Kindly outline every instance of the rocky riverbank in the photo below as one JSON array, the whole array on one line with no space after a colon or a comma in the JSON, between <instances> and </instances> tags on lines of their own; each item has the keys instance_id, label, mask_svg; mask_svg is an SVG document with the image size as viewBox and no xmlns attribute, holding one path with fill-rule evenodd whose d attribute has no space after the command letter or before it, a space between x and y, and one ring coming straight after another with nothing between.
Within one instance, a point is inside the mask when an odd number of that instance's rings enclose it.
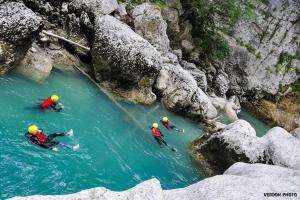
<instances>
[{"instance_id":1,"label":"rocky riverbank","mask_svg":"<svg viewBox=\"0 0 300 200\"><path fill-rule=\"evenodd\" d=\"M103 188L95 188L82 191L74 194L62 195L44 195L37 195L26 197L15 197L10 200L51 200L58 199L65 200L78 199L82 200L89 199L99 200L130 199L138 200L142 199L157 200L195 200L204 199L208 200L223 199L239 200L244 199L254 200L261 199L270 199L270 197L264 196L267 194L278 193L282 194L281 199L291 199L298 198L300 181L300 171L284 168L283 167L260 164L256 164L236 163L227 170L221 175L209 178L184 188L169 190L163 190L158 180L156 179L152 179L144 182L128 190L120 192L116 192Z\"/></svg>"}]
</instances>

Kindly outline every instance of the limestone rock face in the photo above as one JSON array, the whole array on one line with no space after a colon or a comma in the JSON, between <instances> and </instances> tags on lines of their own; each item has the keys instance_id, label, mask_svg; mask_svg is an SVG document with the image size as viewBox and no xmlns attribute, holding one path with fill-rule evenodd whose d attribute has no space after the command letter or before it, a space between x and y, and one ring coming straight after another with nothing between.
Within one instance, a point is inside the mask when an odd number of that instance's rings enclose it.
<instances>
[{"instance_id":1,"label":"limestone rock face","mask_svg":"<svg viewBox=\"0 0 300 200\"><path fill-rule=\"evenodd\" d=\"M162 15L164 19L167 23L168 24L167 29L167 33L171 43L171 46L177 46L174 44L172 45L172 43L174 43L178 42L180 39L180 16L184 13L180 0L166 0L166 2L167 6L162 10Z\"/></svg>"},{"instance_id":2,"label":"limestone rock face","mask_svg":"<svg viewBox=\"0 0 300 200\"><path fill-rule=\"evenodd\" d=\"M287 96L288 97L283 97L278 100L273 101L269 100L262 99L255 103L246 103L244 104L247 108L249 110L260 118L266 120L264 121L268 122L274 126L279 126L284 128L289 131L290 131L300 126L300 99L299 97Z\"/></svg>"},{"instance_id":3,"label":"limestone rock face","mask_svg":"<svg viewBox=\"0 0 300 200\"><path fill-rule=\"evenodd\" d=\"M22 3L12 2L5 2L0 5L0 67L0 74L6 72L21 60L25 55L30 46L33 41L38 35L39 31L41 30L42 24L41 18L39 17Z\"/></svg>"},{"instance_id":4,"label":"limestone rock face","mask_svg":"<svg viewBox=\"0 0 300 200\"><path fill-rule=\"evenodd\" d=\"M150 42L156 49L161 51L166 53L169 49L169 40L166 32L167 28L167 24L162 17L160 8L159 7L149 3L143 3L135 8L132 12L132 16L134 20L135 33L136 32L137 33Z\"/></svg>"},{"instance_id":5,"label":"limestone rock face","mask_svg":"<svg viewBox=\"0 0 300 200\"><path fill-rule=\"evenodd\" d=\"M191 74L190 74L179 65L164 64L162 68L156 81L155 87L162 96L162 103L168 108L180 112L192 117L199 118L206 116L210 118L217 116L217 111L206 94L198 87L197 83Z\"/></svg>"},{"instance_id":6,"label":"limestone rock face","mask_svg":"<svg viewBox=\"0 0 300 200\"><path fill-rule=\"evenodd\" d=\"M53 196L49 195L37 195L25 197L15 197L10 200L52 200L56 199L67 200L71 200L75 199L82 200L92 199L97 200L126 200L124 199L142 200L146 199L151 200L200 200L198 199L213 200L219 199L226 200L239 200L247 198L249 200L266 199L270 199L270 197L263 197L266 192L271 192L285 191L291 193L299 193L300 177L300 171L281 167L261 164L256 164L236 163L229 168L223 175L216 176L208 178L184 188L168 190L162 190L159 181L156 179L152 179L139 184L129 190L118 192L111 191L105 188L95 188L81 191L77 193L65 195L57 195ZM288 197L285 199L294 198L292 197Z\"/></svg>"},{"instance_id":7,"label":"limestone rock face","mask_svg":"<svg viewBox=\"0 0 300 200\"><path fill-rule=\"evenodd\" d=\"M188 71L193 76L197 83L198 87L202 89L202 90L206 92L207 88L207 80L206 76L204 72L197 68L195 64L186 61L182 61L181 64L184 69Z\"/></svg>"},{"instance_id":8,"label":"limestone rock face","mask_svg":"<svg viewBox=\"0 0 300 200\"><path fill-rule=\"evenodd\" d=\"M261 5L257 12L257 16L251 20L240 20L235 29L234 38L228 39L231 50L228 61L225 65L225 70L228 75L232 88L240 87L240 91L232 91L241 94L245 92L248 98L253 99L257 99L262 98L265 94L274 95L279 94L281 86L288 85L292 83L299 78L300 74L296 71L300 69L299 51L300 41L299 29L300 29L299 15L300 17L300 6L299 1L295 0L287 1L282 1L272 0L266 5Z\"/></svg>"},{"instance_id":9,"label":"limestone rock face","mask_svg":"<svg viewBox=\"0 0 300 200\"><path fill-rule=\"evenodd\" d=\"M95 19L93 44L92 47L92 55L96 78L100 81L109 81L116 84L117 86L128 90L135 89L141 90L143 94L146 93L145 98L137 101L144 102L153 102L156 98L152 91L152 86L161 68L160 63L160 53L147 41L133 31L130 27L111 16L107 15L103 16L100 16Z\"/></svg>"},{"instance_id":10,"label":"limestone rock face","mask_svg":"<svg viewBox=\"0 0 300 200\"><path fill-rule=\"evenodd\" d=\"M229 89L229 82L226 76L227 75L222 74L218 74L215 79L214 83L215 91L217 95L225 97L226 94Z\"/></svg>"},{"instance_id":11,"label":"limestone rock face","mask_svg":"<svg viewBox=\"0 0 300 200\"><path fill-rule=\"evenodd\" d=\"M233 123L226 126L223 131L210 135L207 134L194 141L191 147L193 156L203 165L208 165L212 170L219 173L225 170L229 166L236 162L242 161L252 163L269 163L294 169L300 170L300 141L295 137L282 128L276 127L268 131L262 138L256 137L256 133L249 123L243 120L238 120Z\"/></svg>"}]
</instances>

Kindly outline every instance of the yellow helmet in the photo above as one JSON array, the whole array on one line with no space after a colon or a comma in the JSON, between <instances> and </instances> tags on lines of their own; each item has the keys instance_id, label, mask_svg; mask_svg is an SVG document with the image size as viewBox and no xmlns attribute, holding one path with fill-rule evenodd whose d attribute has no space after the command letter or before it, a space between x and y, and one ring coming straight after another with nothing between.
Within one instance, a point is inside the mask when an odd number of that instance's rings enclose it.
<instances>
[{"instance_id":1,"label":"yellow helmet","mask_svg":"<svg viewBox=\"0 0 300 200\"><path fill-rule=\"evenodd\" d=\"M28 127L28 131L31 135L35 135L38 130L38 127L36 125L32 125Z\"/></svg>"},{"instance_id":2,"label":"yellow helmet","mask_svg":"<svg viewBox=\"0 0 300 200\"><path fill-rule=\"evenodd\" d=\"M168 122L169 121L167 117L163 117L162 120L164 122Z\"/></svg>"},{"instance_id":3,"label":"yellow helmet","mask_svg":"<svg viewBox=\"0 0 300 200\"><path fill-rule=\"evenodd\" d=\"M152 127L154 128L158 128L158 123L153 123Z\"/></svg>"},{"instance_id":4,"label":"yellow helmet","mask_svg":"<svg viewBox=\"0 0 300 200\"><path fill-rule=\"evenodd\" d=\"M59 101L59 97L56 95L52 95L51 97L51 101L55 103Z\"/></svg>"}]
</instances>

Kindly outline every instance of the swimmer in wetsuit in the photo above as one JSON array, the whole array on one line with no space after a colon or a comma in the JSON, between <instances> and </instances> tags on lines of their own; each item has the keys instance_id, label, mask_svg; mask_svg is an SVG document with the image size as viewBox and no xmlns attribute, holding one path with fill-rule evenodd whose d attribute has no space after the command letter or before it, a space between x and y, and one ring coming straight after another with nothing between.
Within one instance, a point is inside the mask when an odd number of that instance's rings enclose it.
<instances>
[{"instance_id":1,"label":"swimmer in wetsuit","mask_svg":"<svg viewBox=\"0 0 300 200\"><path fill-rule=\"evenodd\" d=\"M49 97L42 101L44 102L40 103L40 108L44 110L48 109L52 109L57 112L60 112L63 108L64 110L64 108L63 104L59 102L59 97L57 95L53 95Z\"/></svg>"},{"instance_id":2,"label":"swimmer in wetsuit","mask_svg":"<svg viewBox=\"0 0 300 200\"><path fill-rule=\"evenodd\" d=\"M28 127L28 132L25 133L25 135L28 139L28 140L37 145L43 148L46 148L54 151L58 151L58 150L55 146L59 145L64 148L73 149L71 150L76 150L79 148L79 144L78 144L74 146L70 146L57 141L52 140L56 137L61 136L72 136L73 134L73 133L72 129L66 133L54 133L47 136L43 131L42 129L37 129L39 128L35 125L32 125Z\"/></svg>"},{"instance_id":3,"label":"swimmer in wetsuit","mask_svg":"<svg viewBox=\"0 0 300 200\"><path fill-rule=\"evenodd\" d=\"M152 130L152 134L154 138L158 143L158 144L162 146L163 144L167 146L168 146L168 145L164 139L163 137L165 136L161 133L161 132L158 127L158 124L157 123L153 123L153 125L151 129Z\"/></svg>"}]
</instances>

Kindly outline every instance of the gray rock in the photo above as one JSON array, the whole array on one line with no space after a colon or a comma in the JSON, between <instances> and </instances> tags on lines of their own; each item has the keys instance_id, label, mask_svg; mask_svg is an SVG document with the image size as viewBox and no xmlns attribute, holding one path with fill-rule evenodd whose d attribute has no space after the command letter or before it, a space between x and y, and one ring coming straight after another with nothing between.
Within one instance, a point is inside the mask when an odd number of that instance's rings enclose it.
<instances>
[{"instance_id":1,"label":"gray rock","mask_svg":"<svg viewBox=\"0 0 300 200\"><path fill-rule=\"evenodd\" d=\"M297 128L292 131L290 133L297 138L300 139L300 128Z\"/></svg>"},{"instance_id":2,"label":"gray rock","mask_svg":"<svg viewBox=\"0 0 300 200\"><path fill-rule=\"evenodd\" d=\"M207 88L207 81L206 76L204 72L197 68L195 64L186 61L182 61L181 63L182 67L186 70L193 76L197 83L198 87L202 89L202 90L206 92Z\"/></svg>"},{"instance_id":3,"label":"gray rock","mask_svg":"<svg viewBox=\"0 0 300 200\"><path fill-rule=\"evenodd\" d=\"M228 39L231 51L225 68L230 80L231 88L242 88L233 92L240 92L240 95L246 95L250 98L257 99L264 97L266 94L271 95L277 95L280 91L280 86L288 85L292 83L300 77L296 72L296 68L300 67L300 60L296 58L300 40L299 33L300 23L299 25L300 7L298 0L285 1L270 0L268 5L261 5L257 10L257 16L251 20L240 20L235 29L234 39Z\"/></svg>"},{"instance_id":4,"label":"gray rock","mask_svg":"<svg viewBox=\"0 0 300 200\"><path fill-rule=\"evenodd\" d=\"M174 43L173 46L179 46L175 44L179 42L177 41L180 40L180 30L179 19L182 14L183 14L183 9L180 0L166 0L166 7L162 9L162 15L165 21L166 21L168 25L167 30L168 37L170 38L171 42L171 44Z\"/></svg>"},{"instance_id":5,"label":"gray rock","mask_svg":"<svg viewBox=\"0 0 300 200\"><path fill-rule=\"evenodd\" d=\"M38 35L39 31L41 30L42 24L41 18L39 17L22 3L10 2L7 2L0 4L0 67L0 74L5 72L19 62L25 55L30 46L33 41Z\"/></svg>"},{"instance_id":6,"label":"gray rock","mask_svg":"<svg viewBox=\"0 0 300 200\"><path fill-rule=\"evenodd\" d=\"M279 127L276 127L271 129L264 135L262 139L264 140L266 144L265 151L267 159L271 160L273 164L290 168L300 170L300 140L297 139L284 129Z\"/></svg>"},{"instance_id":7,"label":"gray rock","mask_svg":"<svg viewBox=\"0 0 300 200\"><path fill-rule=\"evenodd\" d=\"M185 70L179 65L164 64L162 68L156 81L155 87L162 96L162 102L166 107L175 111L183 113L191 117L200 118L204 116L210 117L214 117L218 114L207 95L198 87L197 83L193 77Z\"/></svg>"},{"instance_id":8,"label":"gray rock","mask_svg":"<svg viewBox=\"0 0 300 200\"><path fill-rule=\"evenodd\" d=\"M299 189L297 186L300 182L300 172L296 170L293 170L276 166L257 164L236 163L227 170L223 175L211 177L185 188L165 191L165 199L180 200L197 200L201 199L210 200L220 199L225 200L236 200L245 199L249 200L266 199L274 199L271 197L264 197L264 193L267 191L274 192L283 191L287 191L291 193L299 193ZM289 199L292 197L280 197L284 199Z\"/></svg>"},{"instance_id":9,"label":"gray rock","mask_svg":"<svg viewBox=\"0 0 300 200\"><path fill-rule=\"evenodd\" d=\"M103 14L109 14L118 9L118 4L116 0L72 0L69 5L70 7L71 5L72 9L79 11L84 11L89 14L91 14L94 16L100 15Z\"/></svg>"},{"instance_id":10,"label":"gray rock","mask_svg":"<svg viewBox=\"0 0 300 200\"><path fill-rule=\"evenodd\" d=\"M228 100L225 98L219 97L213 96L215 97L210 97L211 100L213 105L219 110L223 112L227 117L230 122L234 122L234 121L238 120L237 112L238 113L239 113L241 109L241 106L237 97L234 96L232 97Z\"/></svg>"},{"instance_id":11,"label":"gray rock","mask_svg":"<svg viewBox=\"0 0 300 200\"><path fill-rule=\"evenodd\" d=\"M180 49L175 49L177 50L173 50L172 53L176 55L180 63L182 60L182 50Z\"/></svg>"},{"instance_id":12,"label":"gray rock","mask_svg":"<svg viewBox=\"0 0 300 200\"><path fill-rule=\"evenodd\" d=\"M148 199L149 200L198 200L202 199L209 200L214 200L218 199L227 200L238 200L245 199L249 200L266 199L274 199L271 197L264 197L264 193L271 192L277 193L280 192L284 192L299 195L300 175L300 171L281 167L261 164L255 164L237 163L232 166L222 175L207 178L201 181L184 188L168 190L162 190L160 183L157 179L152 179L139 184L129 190L118 192L111 191L105 188L95 188L81 191L77 193L65 195L37 195L25 197L15 197L10 200L55 200L53 199L70 200L76 199L81 200L89 199L100 200L115 200L113 199L123 200L127 199L140 200ZM294 199L294 197L285 197L280 197L280 199Z\"/></svg>"},{"instance_id":13,"label":"gray rock","mask_svg":"<svg viewBox=\"0 0 300 200\"><path fill-rule=\"evenodd\" d=\"M152 86L161 68L160 63L160 54L150 43L134 32L130 27L111 16L106 15L101 17L97 17L95 20L95 24L94 28L95 32L93 42L92 54L96 77L99 81L105 81L107 80L116 83L120 87L129 90L139 88L149 97L141 101L153 102L156 96L152 94Z\"/></svg>"},{"instance_id":14,"label":"gray rock","mask_svg":"<svg viewBox=\"0 0 300 200\"><path fill-rule=\"evenodd\" d=\"M33 46L27 53L25 57L17 68L16 68L18 72L19 72L28 78L33 80L36 81L42 81L46 79L49 76L53 66L51 58L46 52L45 50L41 48L36 45Z\"/></svg>"},{"instance_id":15,"label":"gray rock","mask_svg":"<svg viewBox=\"0 0 300 200\"><path fill-rule=\"evenodd\" d=\"M226 126L223 131L210 135L205 135L193 142L192 151L193 156L213 171L218 173L224 171L229 166L236 162L244 162L257 163L255 162L264 163L270 163L281 166L299 170L300 168L300 141L285 130L281 128L277 127L269 130L266 135L261 138L256 137L256 133L249 123L243 120L238 120L233 123Z\"/></svg>"},{"instance_id":16,"label":"gray rock","mask_svg":"<svg viewBox=\"0 0 300 200\"><path fill-rule=\"evenodd\" d=\"M148 3L144 3L134 8L132 12L132 16L134 20L135 33L136 32L137 33L150 42L154 47L163 52L167 52L169 49L169 40L167 34L166 35L167 23L162 19L160 8L152 4Z\"/></svg>"},{"instance_id":17,"label":"gray rock","mask_svg":"<svg viewBox=\"0 0 300 200\"><path fill-rule=\"evenodd\" d=\"M120 3L117 12L118 10L118 12L120 16L124 16L127 15L126 6L126 4L124 3Z\"/></svg>"},{"instance_id":18,"label":"gray rock","mask_svg":"<svg viewBox=\"0 0 300 200\"><path fill-rule=\"evenodd\" d=\"M222 73L221 73L217 75L214 82L215 93L220 96L223 97L225 97L226 94L229 89L229 81L226 76Z\"/></svg>"},{"instance_id":19,"label":"gray rock","mask_svg":"<svg viewBox=\"0 0 300 200\"><path fill-rule=\"evenodd\" d=\"M68 3L64 2L63 4L62 2L61 11L61 12L66 13L64 14L68 13Z\"/></svg>"}]
</instances>

